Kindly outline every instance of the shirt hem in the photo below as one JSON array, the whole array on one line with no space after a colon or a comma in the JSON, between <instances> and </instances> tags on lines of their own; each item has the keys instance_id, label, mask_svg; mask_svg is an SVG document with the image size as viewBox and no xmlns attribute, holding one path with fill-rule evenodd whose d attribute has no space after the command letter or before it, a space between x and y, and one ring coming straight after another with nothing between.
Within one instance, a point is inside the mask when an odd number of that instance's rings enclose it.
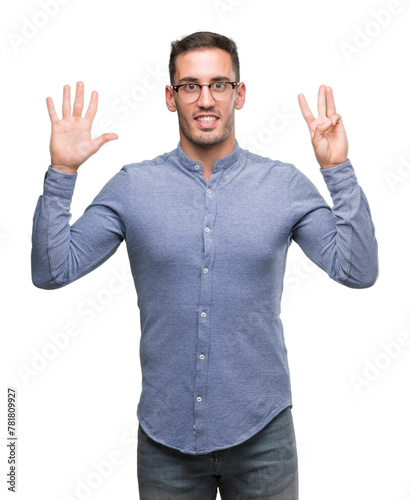
<instances>
[{"instance_id":1,"label":"shirt hem","mask_svg":"<svg viewBox=\"0 0 410 500\"><path fill-rule=\"evenodd\" d=\"M139 413L139 410L137 410L137 416L140 424L145 433L153 440L169 448L180 451L182 453L193 455L199 455L206 454L221 450L227 449L241 444L250 439L254 436L270 423L273 419L288 407L292 408L293 406L292 402L290 399L289 401L280 406L273 414L269 414L267 418L263 420L261 424L251 430L248 436L240 439L232 444L217 447L207 450L201 450L196 452L191 450L182 449L171 445L167 443L163 440L158 438L153 435L146 425L143 418L142 419Z\"/></svg>"}]
</instances>

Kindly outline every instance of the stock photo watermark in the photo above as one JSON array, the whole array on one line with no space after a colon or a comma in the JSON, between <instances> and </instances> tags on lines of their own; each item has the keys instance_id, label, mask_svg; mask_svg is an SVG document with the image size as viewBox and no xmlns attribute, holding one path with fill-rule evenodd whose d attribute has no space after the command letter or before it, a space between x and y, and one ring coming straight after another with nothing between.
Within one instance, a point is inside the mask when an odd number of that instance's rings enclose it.
<instances>
[{"instance_id":1,"label":"stock photo watermark","mask_svg":"<svg viewBox=\"0 0 410 500\"><path fill-rule=\"evenodd\" d=\"M113 128L118 121L124 121L131 115L132 111L140 107L143 102L146 101L153 92L165 85L169 77L168 73L162 69L158 64L155 67L145 66L145 75L141 78L139 82L123 92L111 102L109 109L112 114L112 117L105 116L96 120L91 132L93 136L98 136L103 133L109 131L113 131Z\"/></svg>"},{"instance_id":2,"label":"stock photo watermark","mask_svg":"<svg viewBox=\"0 0 410 500\"><path fill-rule=\"evenodd\" d=\"M17 492L17 444L18 440L17 431L17 389L9 386L7 389L7 436L7 465L8 463L7 481L8 491Z\"/></svg>"},{"instance_id":3,"label":"stock photo watermark","mask_svg":"<svg viewBox=\"0 0 410 500\"><path fill-rule=\"evenodd\" d=\"M15 53L19 53L27 44L39 34L60 11L61 7L67 5L72 0L40 0L38 3L39 9L34 12L35 13L28 17L25 16L21 18L21 23L18 32L8 32L7 37Z\"/></svg>"},{"instance_id":4,"label":"stock photo watermark","mask_svg":"<svg viewBox=\"0 0 410 500\"><path fill-rule=\"evenodd\" d=\"M76 476L70 493L65 492L60 495L60 500L86 500L99 490L104 483L109 480L122 465L126 463L126 454L135 454L137 450L138 436L138 427L132 424L128 429L121 433L116 449L108 451L103 459L96 460L92 460L88 469L82 477Z\"/></svg>"},{"instance_id":5,"label":"stock photo watermark","mask_svg":"<svg viewBox=\"0 0 410 500\"><path fill-rule=\"evenodd\" d=\"M218 16L221 20L225 20L226 18L226 14L230 14L231 13L245 1L243 0L213 0L213 5L214 9L218 15Z\"/></svg>"},{"instance_id":6,"label":"stock photo watermark","mask_svg":"<svg viewBox=\"0 0 410 500\"><path fill-rule=\"evenodd\" d=\"M306 257L304 257L301 263L293 264L287 268L284 278L284 287L285 289L282 298L282 302L283 304L287 301L290 296L290 293L295 292L300 289L301 286L309 279L312 274L316 273L319 269L311 260Z\"/></svg>"},{"instance_id":7,"label":"stock photo watermark","mask_svg":"<svg viewBox=\"0 0 410 500\"><path fill-rule=\"evenodd\" d=\"M402 331L397 334L396 339L385 342L381 342L379 352L373 357L364 359L360 374L351 374L349 378L352 385L358 395L361 395L365 389L372 385L375 381L379 379L386 370L394 364L394 362L409 351L410 343L410 332Z\"/></svg>"},{"instance_id":8,"label":"stock photo watermark","mask_svg":"<svg viewBox=\"0 0 410 500\"><path fill-rule=\"evenodd\" d=\"M108 457L101 461L93 461L91 464L92 470L83 478L77 477L75 480L75 486L73 487L74 493L70 494L65 493L60 496L61 500L84 500L90 498L94 491L100 488L104 481L111 477L115 469L124 463L124 458L121 452L115 450L110 453Z\"/></svg>"},{"instance_id":9,"label":"stock photo watermark","mask_svg":"<svg viewBox=\"0 0 410 500\"><path fill-rule=\"evenodd\" d=\"M267 126L260 129L257 134L246 137L241 143L241 147L255 154L260 154L268 146L274 142L276 135L282 133L286 128L298 116L294 113L289 113L285 105L281 110L274 108L272 111L272 115Z\"/></svg>"},{"instance_id":10,"label":"stock photo watermark","mask_svg":"<svg viewBox=\"0 0 410 500\"><path fill-rule=\"evenodd\" d=\"M404 156L400 155L398 158L398 161L394 170L389 170L383 173L384 178L391 192L395 192L398 186L410 180L410 156L408 160Z\"/></svg>"},{"instance_id":11,"label":"stock photo watermark","mask_svg":"<svg viewBox=\"0 0 410 500\"><path fill-rule=\"evenodd\" d=\"M368 21L359 26L357 24L353 29L353 35L349 42L345 41L341 42L339 46L345 59L349 63L366 48L371 44L373 39L379 36L391 23L394 16L396 16L404 10L404 3L400 0L389 0L385 8L374 10L376 9L371 10Z\"/></svg>"},{"instance_id":12,"label":"stock photo watermark","mask_svg":"<svg viewBox=\"0 0 410 500\"><path fill-rule=\"evenodd\" d=\"M17 371L21 379L26 386L39 375L45 371L50 364L58 358L60 354L68 348L72 343L73 339L77 337L83 332L83 328L93 322L113 301L118 295L128 288L133 281L131 273L128 268L123 268L121 272L115 270L111 270L112 276L106 287L102 288L93 296L88 296L76 306L76 313L80 320L66 322L62 329L56 332L49 332L47 336L49 341L40 348L31 350L31 357L28 363L17 365Z\"/></svg>"}]
</instances>

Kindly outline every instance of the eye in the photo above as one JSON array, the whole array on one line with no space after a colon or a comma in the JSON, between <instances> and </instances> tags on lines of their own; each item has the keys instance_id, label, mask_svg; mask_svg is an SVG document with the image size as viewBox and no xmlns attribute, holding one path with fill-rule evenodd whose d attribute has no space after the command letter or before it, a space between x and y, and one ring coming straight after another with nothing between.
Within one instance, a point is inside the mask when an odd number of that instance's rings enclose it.
<instances>
[{"instance_id":1,"label":"eye","mask_svg":"<svg viewBox=\"0 0 410 500\"><path fill-rule=\"evenodd\" d=\"M190 93L192 92L196 92L198 89L198 85L197 85L193 83L187 83L183 88L185 91Z\"/></svg>"},{"instance_id":2,"label":"eye","mask_svg":"<svg viewBox=\"0 0 410 500\"><path fill-rule=\"evenodd\" d=\"M213 89L220 92L225 90L227 88L227 84L226 84L223 82L216 82L212 84Z\"/></svg>"}]
</instances>

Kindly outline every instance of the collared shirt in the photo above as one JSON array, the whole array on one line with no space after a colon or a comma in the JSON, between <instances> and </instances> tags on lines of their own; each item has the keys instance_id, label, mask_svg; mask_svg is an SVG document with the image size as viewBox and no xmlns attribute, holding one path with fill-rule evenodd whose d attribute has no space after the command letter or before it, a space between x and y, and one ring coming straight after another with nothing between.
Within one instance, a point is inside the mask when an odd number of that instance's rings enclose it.
<instances>
[{"instance_id":1,"label":"collared shirt","mask_svg":"<svg viewBox=\"0 0 410 500\"><path fill-rule=\"evenodd\" d=\"M207 183L203 174L203 166L186 155L179 144L175 150L148 161L126 165L107 183L79 219L70 227L70 204L77 176L48 169L33 221L32 280L37 287L49 289L59 288L85 275L107 260L125 238L140 309L142 389L137 414L141 427L155 441L189 454L202 454L240 444L258 432L287 406L292 406L290 378L280 310L287 253L292 240L296 241L308 257L338 283L354 288L370 287L376 281L378 274L377 242L368 202L358 182L351 161L321 171L333 201L332 210L311 181L293 165L258 156L240 148L236 141L233 153L217 161Z\"/></svg>"}]
</instances>

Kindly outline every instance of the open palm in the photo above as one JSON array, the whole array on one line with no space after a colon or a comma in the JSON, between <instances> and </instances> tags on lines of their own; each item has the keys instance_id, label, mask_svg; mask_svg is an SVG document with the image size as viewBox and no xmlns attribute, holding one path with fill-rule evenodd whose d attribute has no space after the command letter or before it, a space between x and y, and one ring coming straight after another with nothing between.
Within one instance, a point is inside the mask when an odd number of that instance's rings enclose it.
<instances>
[{"instance_id":1,"label":"open palm","mask_svg":"<svg viewBox=\"0 0 410 500\"><path fill-rule=\"evenodd\" d=\"M75 173L81 164L85 162L88 158L99 150L101 146L107 142L119 138L115 133L106 133L94 139L91 138L91 129L93 120L97 111L98 99L98 95L96 91L92 92L89 106L84 117L81 116L83 110L84 100L84 86L82 82L77 82L76 94L73 107L73 112L71 115L70 88L69 84L64 87L63 98L63 116L61 120L57 117L52 99L49 96L46 101L50 118L52 125L52 130L50 142L51 164L53 168L68 173Z\"/></svg>"}]
</instances>

